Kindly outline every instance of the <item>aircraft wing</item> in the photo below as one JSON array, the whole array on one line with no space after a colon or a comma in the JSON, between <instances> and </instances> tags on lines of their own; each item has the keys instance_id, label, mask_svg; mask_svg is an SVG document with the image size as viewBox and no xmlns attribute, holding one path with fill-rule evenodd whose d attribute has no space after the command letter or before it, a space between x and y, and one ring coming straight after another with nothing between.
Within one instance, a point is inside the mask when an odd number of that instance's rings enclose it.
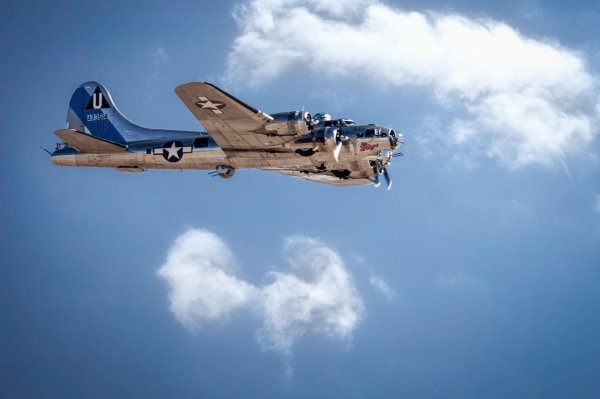
<instances>
[{"instance_id":1,"label":"aircraft wing","mask_svg":"<svg viewBox=\"0 0 600 399\"><path fill-rule=\"evenodd\" d=\"M355 178L341 179L329 173L307 173L302 171L283 168L261 168L261 170L294 177L313 182L337 186L351 186L374 185L373 181L367 178Z\"/></svg>"},{"instance_id":2,"label":"aircraft wing","mask_svg":"<svg viewBox=\"0 0 600 399\"><path fill-rule=\"evenodd\" d=\"M84 133L75 130L67 129L62 129L55 132L57 136L80 152L83 153L104 153L125 152L126 150L126 146L116 143Z\"/></svg>"},{"instance_id":3,"label":"aircraft wing","mask_svg":"<svg viewBox=\"0 0 600 399\"><path fill-rule=\"evenodd\" d=\"M257 133L265 124L271 121L272 117L248 105L210 83L202 82L192 82L178 86L175 91L180 98L214 140L224 151L257 150L278 147L291 139L288 137L279 137L262 133Z\"/></svg>"}]
</instances>

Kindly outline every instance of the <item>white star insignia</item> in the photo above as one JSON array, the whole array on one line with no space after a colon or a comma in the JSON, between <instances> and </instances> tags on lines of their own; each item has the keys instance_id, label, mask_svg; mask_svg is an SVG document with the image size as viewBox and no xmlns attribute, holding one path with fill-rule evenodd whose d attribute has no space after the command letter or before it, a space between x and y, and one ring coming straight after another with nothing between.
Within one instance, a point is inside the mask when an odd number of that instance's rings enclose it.
<instances>
[{"instance_id":1,"label":"white star insignia","mask_svg":"<svg viewBox=\"0 0 600 399\"><path fill-rule=\"evenodd\" d=\"M180 159L180 156L178 154L179 150L183 147L178 147L174 141L171 146L172 147L167 147L163 149L166 151L168 152L167 159L171 159L169 158L174 157L177 159Z\"/></svg>"},{"instance_id":2,"label":"white star insignia","mask_svg":"<svg viewBox=\"0 0 600 399\"><path fill-rule=\"evenodd\" d=\"M212 101L205 97L198 97L199 101L200 100L197 104L201 106L202 109L207 109L212 110L215 114L220 114L224 113L220 110L219 106L223 104L219 102L217 103L213 103Z\"/></svg>"}]
</instances>

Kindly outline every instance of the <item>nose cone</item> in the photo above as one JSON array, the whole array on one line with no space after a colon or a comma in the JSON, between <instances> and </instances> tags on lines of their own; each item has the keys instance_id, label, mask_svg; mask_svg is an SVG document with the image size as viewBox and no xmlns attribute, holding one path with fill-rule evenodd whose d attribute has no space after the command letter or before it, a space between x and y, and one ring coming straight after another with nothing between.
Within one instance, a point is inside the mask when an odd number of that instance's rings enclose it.
<instances>
[{"instance_id":1,"label":"nose cone","mask_svg":"<svg viewBox=\"0 0 600 399\"><path fill-rule=\"evenodd\" d=\"M402 133L398 133L393 130L391 130L389 135L390 139L390 145L392 149L393 150L397 149L399 146L403 144L404 140L403 134Z\"/></svg>"}]
</instances>

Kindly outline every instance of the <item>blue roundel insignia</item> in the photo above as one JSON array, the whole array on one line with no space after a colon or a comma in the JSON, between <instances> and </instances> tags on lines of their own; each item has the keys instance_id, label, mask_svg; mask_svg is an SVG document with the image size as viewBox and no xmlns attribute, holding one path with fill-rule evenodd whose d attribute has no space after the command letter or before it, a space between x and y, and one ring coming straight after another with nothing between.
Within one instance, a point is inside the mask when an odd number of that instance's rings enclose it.
<instances>
[{"instance_id":1,"label":"blue roundel insignia","mask_svg":"<svg viewBox=\"0 0 600 399\"><path fill-rule=\"evenodd\" d=\"M177 162L181 160L183 156L183 146L181 142L177 141L171 141L166 143L163 147L163 156L167 161L172 162Z\"/></svg>"}]
</instances>

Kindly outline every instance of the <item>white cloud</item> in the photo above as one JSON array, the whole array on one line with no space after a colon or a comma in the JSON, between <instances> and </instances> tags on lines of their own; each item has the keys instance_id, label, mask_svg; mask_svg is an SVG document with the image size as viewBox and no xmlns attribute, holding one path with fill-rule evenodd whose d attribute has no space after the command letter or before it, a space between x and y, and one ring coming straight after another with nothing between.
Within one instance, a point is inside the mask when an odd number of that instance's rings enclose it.
<instances>
[{"instance_id":1,"label":"white cloud","mask_svg":"<svg viewBox=\"0 0 600 399\"><path fill-rule=\"evenodd\" d=\"M255 0L236 9L235 16L242 30L229 55L227 79L241 83L258 84L281 75L289 68L301 66L316 74L337 77L368 80L382 87L411 85L430 88L441 106L455 111L456 118L443 124L448 127L440 138L456 148L467 147L473 141L489 156L512 168L532 164L551 165L563 163L570 156L586 148L596 135L596 78L589 73L581 56L555 43L530 39L504 23L486 19L473 19L454 14L407 12L386 6L376 1L352 1L350 7L344 9L345 2L334 0L324 2L292 0Z\"/></svg>"},{"instance_id":2,"label":"white cloud","mask_svg":"<svg viewBox=\"0 0 600 399\"><path fill-rule=\"evenodd\" d=\"M169 297L171 310L179 321L189 328L195 328L203 323L227 320L235 310L248 305L254 300L256 293L255 287L235 277L235 259L226 244L216 235L206 230L189 230L178 238L169 251L166 262L162 265L158 272L159 276L166 280L169 286Z\"/></svg>"},{"instance_id":3,"label":"white cloud","mask_svg":"<svg viewBox=\"0 0 600 399\"><path fill-rule=\"evenodd\" d=\"M381 276L371 275L369 279L369 283L389 301L392 301L396 297L396 293L385 281Z\"/></svg>"},{"instance_id":4,"label":"white cloud","mask_svg":"<svg viewBox=\"0 0 600 399\"><path fill-rule=\"evenodd\" d=\"M243 308L256 313L262 324L256 335L263 348L277 351L285 355L290 355L294 344L307 333L321 334L331 339L349 340L353 332L363 319L364 311L362 300L344 263L337 253L320 242L306 237L298 236L287 238L285 247L286 268L280 271L272 271L269 275L270 283L261 287L255 286L237 277L234 256L224 242L214 234L205 230L190 230L177 238L158 274L168 282L170 306L176 318L188 328L194 328L205 323L227 321L235 311Z\"/></svg>"},{"instance_id":5,"label":"white cloud","mask_svg":"<svg viewBox=\"0 0 600 399\"><path fill-rule=\"evenodd\" d=\"M272 348L284 353L289 353L294 343L306 333L318 333L334 339L348 340L351 336L353 331L362 319L364 311L362 301L342 260L338 254L318 241L305 237L297 236L286 239L286 258L290 272L271 272L270 276L273 281L262 289L262 315L264 324L259 336L264 348Z\"/></svg>"}]
</instances>

